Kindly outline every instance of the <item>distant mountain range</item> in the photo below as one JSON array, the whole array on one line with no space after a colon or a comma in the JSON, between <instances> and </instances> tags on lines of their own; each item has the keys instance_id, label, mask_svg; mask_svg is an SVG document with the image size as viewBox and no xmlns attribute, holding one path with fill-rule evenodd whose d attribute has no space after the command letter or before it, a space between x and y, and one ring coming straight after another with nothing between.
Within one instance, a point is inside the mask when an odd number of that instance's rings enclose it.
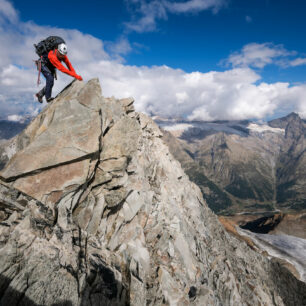
<instances>
[{"instance_id":1,"label":"distant mountain range","mask_svg":"<svg viewBox=\"0 0 306 306\"><path fill-rule=\"evenodd\" d=\"M281 211L285 212L306 210L306 157L305 153L306 143L305 139L306 123L294 112L285 117L273 120L265 124L260 124L247 121L217 121L213 122L172 120L157 118L156 121L164 131L164 140L168 145L172 153L181 163L191 180L199 185L208 204L216 213L225 214L241 213L250 211L254 212Z\"/></svg>"}]
</instances>

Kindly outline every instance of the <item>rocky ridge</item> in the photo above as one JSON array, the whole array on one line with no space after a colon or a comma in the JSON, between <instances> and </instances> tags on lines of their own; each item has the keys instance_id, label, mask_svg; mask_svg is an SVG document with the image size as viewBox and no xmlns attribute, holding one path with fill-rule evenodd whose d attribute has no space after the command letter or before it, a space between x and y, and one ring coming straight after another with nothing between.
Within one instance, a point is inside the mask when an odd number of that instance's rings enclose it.
<instances>
[{"instance_id":1,"label":"rocky ridge","mask_svg":"<svg viewBox=\"0 0 306 306\"><path fill-rule=\"evenodd\" d=\"M253 251L246 244L227 234L205 202L199 188L191 182L162 140L162 134L157 125L148 117L134 111L132 99L103 98L98 80L94 79L87 83L75 81L62 91L30 124L23 132L12 140L0 176L0 305L258 305L304 305L306 301L306 286L276 262Z\"/></svg>"}]
</instances>

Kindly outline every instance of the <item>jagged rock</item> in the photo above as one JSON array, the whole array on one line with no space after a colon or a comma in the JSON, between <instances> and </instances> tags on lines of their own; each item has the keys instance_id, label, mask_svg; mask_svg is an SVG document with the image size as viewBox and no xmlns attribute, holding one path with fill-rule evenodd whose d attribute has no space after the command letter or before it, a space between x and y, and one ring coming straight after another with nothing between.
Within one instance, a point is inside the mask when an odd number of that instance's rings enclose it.
<instances>
[{"instance_id":1,"label":"jagged rock","mask_svg":"<svg viewBox=\"0 0 306 306\"><path fill-rule=\"evenodd\" d=\"M86 83L74 82L69 86L33 120L25 131L14 139L16 153L12 155L1 173L0 196L0 303L4 305L32 304L41 305L246 305L305 305L305 284L299 281L277 263L255 252L235 238L228 235L205 203L198 187L191 183L178 162L172 156L161 138L162 134L156 124L148 117L133 110L132 99L103 98L97 79Z\"/></svg>"}]
</instances>

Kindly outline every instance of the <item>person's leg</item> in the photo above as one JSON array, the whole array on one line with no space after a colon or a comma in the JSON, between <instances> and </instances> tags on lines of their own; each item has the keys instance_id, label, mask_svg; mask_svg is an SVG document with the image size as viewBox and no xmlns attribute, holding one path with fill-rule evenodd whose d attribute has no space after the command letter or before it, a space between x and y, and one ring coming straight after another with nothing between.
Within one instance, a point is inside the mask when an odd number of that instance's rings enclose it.
<instances>
[{"instance_id":1,"label":"person's leg","mask_svg":"<svg viewBox=\"0 0 306 306\"><path fill-rule=\"evenodd\" d=\"M46 79L46 86L41 90L45 90L43 92L47 101L47 102L51 100L52 89L54 84L54 76L48 68L44 65L42 65L41 71L44 76Z\"/></svg>"},{"instance_id":2,"label":"person's leg","mask_svg":"<svg viewBox=\"0 0 306 306\"><path fill-rule=\"evenodd\" d=\"M37 94L42 98L43 98L45 94L46 86L42 88Z\"/></svg>"},{"instance_id":3,"label":"person's leg","mask_svg":"<svg viewBox=\"0 0 306 306\"><path fill-rule=\"evenodd\" d=\"M42 103L43 102L43 98L45 94L45 88L47 87L43 87L39 92L35 94L36 98L37 96L38 102Z\"/></svg>"},{"instance_id":4,"label":"person's leg","mask_svg":"<svg viewBox=\"0 0 306 306\"><path fill-rule=\"evenodd\" d=\"M40 103L43 103L43 98L45 94L46 86L44 87L37 93L35 95Z\"/></svg>"}]
</instances>

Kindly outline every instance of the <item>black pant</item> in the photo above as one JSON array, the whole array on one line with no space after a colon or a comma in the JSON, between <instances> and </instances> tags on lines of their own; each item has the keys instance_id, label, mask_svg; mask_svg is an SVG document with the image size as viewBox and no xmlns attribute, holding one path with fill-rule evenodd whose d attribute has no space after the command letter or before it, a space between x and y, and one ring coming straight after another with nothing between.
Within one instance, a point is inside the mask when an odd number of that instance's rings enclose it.
<instances>
[{"instance_id":1,"label":"black pant","mask_svg":"<svg viewBox=\"0 0 306 306\"><path fill-rule=\"evenodd\" d=\"M44 95L47 100L50 98L51 98L53 85L54 85L54 72L45 65L42 62L41 71L41 72L44 76L46 80L46 86L40 91L40 95L43 97Z\"/></svg>"}]
</instances>

